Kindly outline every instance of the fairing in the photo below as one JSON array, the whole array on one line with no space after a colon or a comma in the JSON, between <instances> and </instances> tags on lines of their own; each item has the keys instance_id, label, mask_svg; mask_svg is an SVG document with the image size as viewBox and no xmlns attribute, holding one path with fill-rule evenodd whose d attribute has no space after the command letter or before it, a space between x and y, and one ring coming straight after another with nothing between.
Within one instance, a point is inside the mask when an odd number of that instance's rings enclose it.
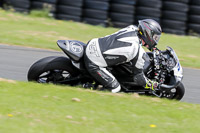
<instances>
[{"instance_id":1,"label":"fairing","mask_svg":"<svg viewBox=\"0 0 200 133\"><path fill-rule=\"evenodd\" d=\"M57 43L58 45L63 51L65 53L73 60L77 62L78 61L83 57L85 46L86 48L86 44L83 43L79 41L73 40L58 40Z\"/></svg>"},{"instance_id":2,"label":"fairing","mask_svg":"<svg viewBox=\"0 0 200 133\"><path fill-rule=\"evenodd\" d=\"M174 75L177 81L182 81L183 75L183 70L179 60L178 57L175 52L171 47L166 47L169 49L167 49L174 58L176 62L174 68L172 69L174 73Z\"/></svg>"}]
</instances>

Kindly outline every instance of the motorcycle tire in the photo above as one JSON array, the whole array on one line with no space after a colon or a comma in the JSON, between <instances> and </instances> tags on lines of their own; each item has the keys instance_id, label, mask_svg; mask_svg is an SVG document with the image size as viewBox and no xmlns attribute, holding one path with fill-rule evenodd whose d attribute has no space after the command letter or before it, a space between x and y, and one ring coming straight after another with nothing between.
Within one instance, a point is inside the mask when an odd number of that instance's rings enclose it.
<instances>
[{"instance_id":1,"label":"motorcycle tire","mask_svg":"<svg viewBox=\"0 0 200 133\"><path fill-rule=\"evenodd\" d=\"M181 83L177 86L176 91L176 92L173 98L171 99L177 100L181 100L183 97L185 93L185 88L183 84Z\"/></svg>"},{"instance_id":2,"label":"motorcycle tire","mask_svg":"<svg viewBox=\"0 0 200 133\"><path fill-rule=\"evenodd\" d=\"M175 100L180 101L183 97L185 93L185 88L183 84L182 83L181 81L178 86L175 88L167 90L165 90L165 94L164 92L160 98L165 98L171 100ZM147 92L146 95L149 95Z\"/></svg>"},{"instance_id":3,"label":"motorcycle tire","mask_svg":"<svg viewBox=\"0 0 200 133\"><path fill-rule=\"evenodd\" d=\"M28 81L34 81L40 83L50 83L57 84L62 83L62 80L64 80L67 78L73 77L78 75L79 74L77 70L72 64L70 60L71 59L65 58L67 57L50 56L51 57L46 57L42 59L41 59L33 64L30 68L27 75ZM70 83L70 85L72 84L74 83ZM65 77L66 76L68 77Z\"/></svg>"}]
</instances>

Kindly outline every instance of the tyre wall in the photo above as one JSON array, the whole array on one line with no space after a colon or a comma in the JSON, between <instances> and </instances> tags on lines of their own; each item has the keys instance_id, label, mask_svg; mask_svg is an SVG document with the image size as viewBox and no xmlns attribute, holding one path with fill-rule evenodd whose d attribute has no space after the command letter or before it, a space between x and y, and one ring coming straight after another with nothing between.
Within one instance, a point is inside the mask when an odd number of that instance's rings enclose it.
<instances>
[{"instance_id":1,"label":"tyre wall","mask_svg":"<svg viewBox=\"0 0 200 133\"><path fill-rule=\"evenodd\" d=\"M31 2L28 0L0 0L4 3L1 3L7 5L3 7L8 10L13 10L14 11L28 13L30 9L31 5Z\"/></svg>"},{"instance_id":2,"label":"tyre wall","mask_svg":"<svg viewBox=\"0 0 200 133\"><path fill-rule=\"evenodd\" d=\"M188 21L188 28L187 26L188 30L187 28L189 34L193 35L198 34L200 34L200 0L191 0L191 2L189 6Z\"/></svg>"},{"instance_id":3,"label":"tyre wall","mask_svg":"<svg viewBox=\"0 0 200 133\"><path fill-rule=\"evenodd\" d=\"M125 27L134 23L135 23L135 10L136 0L111 0L110 3L109 17L111 26L118 27L120 28Z\"/></svg>"},{"instance_id":4,"label":"tyre wall","mask_svg":"<svg viewBox=\"0 0 200 133\"><path fill-rule=\"evenodd\" d=\"M108 16L109 4L110 6L109 0L84 0L83 13L83 22L90 24L97 25L107 26L108 24Z\"/></svg>"},{"instance_id":5,"label":"tyre wall","mask_svg":"<svg viewBox=\"0 0 200 133\"><path fill-rule=\"evenodd\" d=\"M4 1L0 0L0 7L2 7L3 3L3 2Z\"/></svg>"},{"instance_id":6,"label":"tyre wall","mask_svg":"<svg viewBox=\"0 0 200 133\"><path fill-rule=\"evenodd\" d=\"M120 28L122 28L132 24L138 24L138 20L144 19L151 18L155 20L160 23L164 32L173 34L184 35L188 34L193 35L200 34L200 0L0 0L0 6L5 5L4 8L7 9L11 6L14 11L20 12L24 12L28 13L30 10L46 8L50 10L51 15L57 19L65 20L69 20L86 23L94 25L110 26Z\"/></svg>"},{"instance_id":7,"label":"tyre wall","mask_svg":"<svg viewBox=\"0 0 200 133\"><path fill-rule=\"evenodd\" d=\"M56 9L57 9L56 13L56 17L57 19L66 20L70 20L80 22L82 21L82 16L83 4L83 0L58 0Z\"/></svg>"},{"instance_id":8,"label":"tyre wall","mask_svg":"<svg viewBox=\"0 0 200 133\"><path fill-rule=\"evenodd\" d=\"M138 20L150 18L155 20L159 23L160 23L160 19L162 14L162 9L161 11L162 5L162 1L160 0L138 0L136 10L136 22L138 22Z\"/></svg>"},{"instance_id":9,"label":"tyre wall","mask_svg":"<svg viewBox=\"0 0 200 133\"><path fill-rule=\"evenodd\" d=\"M188 5L189 0L165 0L163 1L162 18L161 25L163 29L163 32L177 34L181 35L185 35L186 34L187 26L188 14L187 16L189 9L189 3Z\"/></svg>"}]
</instances>

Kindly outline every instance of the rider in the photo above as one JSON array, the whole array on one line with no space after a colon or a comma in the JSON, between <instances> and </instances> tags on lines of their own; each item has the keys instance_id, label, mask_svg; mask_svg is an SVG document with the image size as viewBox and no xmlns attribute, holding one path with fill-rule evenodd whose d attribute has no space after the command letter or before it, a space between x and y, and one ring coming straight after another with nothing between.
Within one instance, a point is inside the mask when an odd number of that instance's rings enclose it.
<instances>
[{"instance_id":1,"label":"rider","mask_svg":"<svg viewBox=\"0 0 200 133\"><path fill-rule=\"evenodd\" d=\"M152 51L158 43L162 31L160 25L155 21L151 19L145 19L139 21L138 27L131 25L127 27L122 29L115 33L101 38L96 38L89 41L86 48L85 57L85 64L87 69L91 75L107 89L111 90L114 93L121 91L121 86L114 76L106 69L106 67L124 63L128 62L132 62L133 66L133 75L134 75L133 79L137 84L146 88L151 88L152 90L157 87L158 83L150 80L144 75L143 71L145 51L141 46L145 46Z\"/></svg>"}]
</instances>

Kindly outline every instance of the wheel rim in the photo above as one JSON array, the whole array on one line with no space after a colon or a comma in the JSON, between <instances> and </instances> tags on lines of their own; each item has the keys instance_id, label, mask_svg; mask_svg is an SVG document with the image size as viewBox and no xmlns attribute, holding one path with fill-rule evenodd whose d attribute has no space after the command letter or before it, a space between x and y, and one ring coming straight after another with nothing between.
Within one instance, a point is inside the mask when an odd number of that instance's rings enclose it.
<instances>
[{"instance_id":1,"label":"wheel rim","mask_svg":"<svg viewBox=\"0 0 200 133\"><path fill-rule=\"evenodd\" d=\"M57 84L55 83L60 83L65 80L71 77L71 75L68 71L62 70L50 70L52 71L48 71L41 73L43 74L40 74L37 81L40 83L52 83Z\"/></svg>"},{"instance_id":2,"label":"wheel rim","mask_svg":"<svg viewBox=\"0 0 200 133\"><path fill-rule=\"evenodd\" d=\"M173 88L164 92L163 93L162 97L168 98L169 99L173 99L176 93L176 88Z\"/></svg>"}]
</instances>

